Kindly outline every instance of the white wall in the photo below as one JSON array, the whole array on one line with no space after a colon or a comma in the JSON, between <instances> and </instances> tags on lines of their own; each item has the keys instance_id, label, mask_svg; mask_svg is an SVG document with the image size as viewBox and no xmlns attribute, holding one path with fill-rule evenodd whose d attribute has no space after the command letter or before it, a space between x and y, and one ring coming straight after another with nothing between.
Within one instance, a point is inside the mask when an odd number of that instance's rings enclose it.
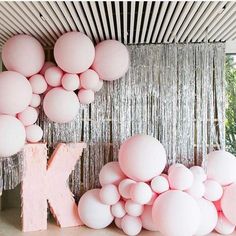
<instances>
[{"instance_id":1,"label":"white wall","mask_svg":"<svg viewBox=\"0 0 236 236\"><path fill-rule=\"evenodd\" d=\"M226 49L225 47L226 53L235 54L236 54L236 40L232 41L227 41L226 44Z\"/></svg>"}]
</instances>

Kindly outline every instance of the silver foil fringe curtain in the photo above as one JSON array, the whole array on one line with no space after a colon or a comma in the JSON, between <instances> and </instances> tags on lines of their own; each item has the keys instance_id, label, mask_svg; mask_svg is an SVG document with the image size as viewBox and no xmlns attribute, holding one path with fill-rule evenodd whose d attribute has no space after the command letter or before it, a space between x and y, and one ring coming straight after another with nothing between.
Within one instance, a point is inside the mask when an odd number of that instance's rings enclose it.
<instances>
[{"instance_id":1,"label":"silver foil fringe curtain","mask_svg":"<svg viewBox=\"0 0 236 236\"><path fill-rule=\"evenodd\" d=\"M60 142L74 142L85 141L88 145L70 178L70 186L76 197L80 196L83 192L99 185L98 176L100 170L105 163L117 159L119 146L126 138L138 133L149 134L159 139L165 147L168 157L168 164L179 162L189 166L194 164L203 165L207 153L214 149L224 149L225 143L225 131L224 124L225 114L224 69L225 52L223 43L205 44L166 44L158 45L128 46L131 58L131 64L128 73L121 79L110 83L105 82L102 90L95 95L95 102L88 106L81 106L79 114L75 120L66 124L57 124L49 121L41 111L39 122L44 132L43 141L47 142L50 150ZM9 189L15 187L19 183L22 172L21 167L22 158L19 156L12 159L8 158L0 163L0 177L4 189ZM48 52L48 59L52 59L52 52Z\"/></svg>"}]
</instances>

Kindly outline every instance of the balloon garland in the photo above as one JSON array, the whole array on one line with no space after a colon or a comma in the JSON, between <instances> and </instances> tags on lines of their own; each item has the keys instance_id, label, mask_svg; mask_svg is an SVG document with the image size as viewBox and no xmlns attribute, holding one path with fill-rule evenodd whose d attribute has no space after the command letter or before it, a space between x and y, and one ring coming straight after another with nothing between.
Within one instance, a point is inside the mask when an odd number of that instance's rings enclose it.
<instances>
[{"instance_id":1,"label":"balloon garland","mask_svg":"<svg viewBox=\"0 0 236 236\"><path fill-rule=\"evenodd\" d=\"M23 148L25 141L33 143L40 141L43 135L43 131L36 123L39 113L38 107L42 104L45 114L51 121L59 123L64 123L72 121L76 116L78 112L80 104L89 104L93 102L95 98L95 93L102 88L104 80L110 81L118 79L124 75L127 71L129 66L129 54L127 48L121 43L115 40L106 40L100 43L95 47L90 39L84 34L80 32L68 32L61 36L56 42L54 48L54 57L57 64L50 62L45 62L45 57L44 50L40 43L34 38L28 35L16 35L9 39L4 45L2 51L2 60L8 71L0 72L0 157L7 157L15 154Z\"/></svg>"},{"instance_id":2,"label":"balloon garland","mask_svg":"<svg viewBox=\"0 0 236 236\"><path fill-rule=\"evenodd\" d=\"M94 229L101 229L106 227L114 221L115 225L128 235L135 235L139 234L142 228L151 231L159 231L165 236L173 235L178 236L206 235L215 230L221 234L230 234L234 231L236 223L236 157L229 153L222 150L209 153L207 159L206 172L202 167L194 166L189 169L183 165L179 163L171 165L168 169L168 174L163 173L166 163L166 157L165 150L161 143L153 137L145 135L135 135L127 140L121 145L118 162L111 162L106 164L100 171L99 178L101 189L88 190L81 198L78 205L78 211L82 221L87 226ZM229 171L225 171L227 167L229 167Z\"/></svg>"}]
</instances>

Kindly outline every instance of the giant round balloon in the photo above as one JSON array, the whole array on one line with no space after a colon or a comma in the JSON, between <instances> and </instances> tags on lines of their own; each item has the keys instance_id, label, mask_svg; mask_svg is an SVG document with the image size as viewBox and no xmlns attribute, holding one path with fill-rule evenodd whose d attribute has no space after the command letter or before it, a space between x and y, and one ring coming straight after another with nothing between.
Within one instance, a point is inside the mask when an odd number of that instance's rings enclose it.
<instances>
[{"instance_id":1,"label":"giant round balloon","mask_svg":"<svg viewBox=\"0 0 236 236\"><path fill-rule=\"evenodd\" d=\"M78 112L79 107L79 103L78 98L74 92L65 90L63 88L59 87L58 88L54 88L49 91L46 95L43 102L43 108L45 113L50 120L59 123L65 123L73 120L76 116Z\"/></svg>"},{"instance_id":2,"label":"giant round balloon","mask_svg":"<svg viewBox=\"0 0 236 236\"><path fill-rule=\"evenodd\" d=\"M160 195L154 203L152 211L153 220L160 232L164 235L171 236L171 235L180 236L190 236L195 234L199 226L200 222L200 210L197 203L191 196L184 192L177 190L170 190Z\"/></svg>"},{"instance_id":3,"label":"giant round balloon","mask_svg":"<svg viewBox=\"0 0 236 236\"><path fill-rule=\"evenodd\" d=\"M7 157L15 154L20 151L23 147L25 143L26 135L25 129L22 123L16 118L12 116L6 115L0 115L0 157Z\"/></svg>"},{"instance_id":4,"label":"giant round balloon","mask_svg":"<svg viewBox=\"0 0 236 236\"><path fill-rule=\"evenodd\" d=\"M92 67L98 74L101 79L109 81L115 80L125 75L125 74L128 70L129 66L129 53L127 49L123 44L118 41L114 40L105 40L98 44L95 48L95 59L93 63Z\"/></svg>"},{"instance_id":5,"label":"giant round balloon","mask_svg":"<svg viewBox=\"0 0 236 236\"><path fill-rule=\"evenodd\" d=\"M228 185L236 181L236 157L230 153L223 150L218 150L220 151L215 151L208 154L207 157L207 173L208 179L211 179L216 181L223 186Z\"/></svg>"},{"instance_id":6,"label":"giant round balloon","mask_svg":"<svg viewBox=\"0 0 236 236\"><path fill-rule=\"evenodd\" d=\"M121 146L119 153L119 163L122 170L128 177L137 181L141 181L145 182L150 180L161 173L164 169L166 164L166 153L164 148L160 142L156 139L151 136L145 135L135 135L125 141Z\"/></svg>"},{"instance_id":7,"label":"giant round balloon","mask_svg":"<svg viewBox=\"0 0 236 236\"><path fill-rule=\"evenodd\" d=\"M99 197L99 194L100 190L98 189L94 189L88 191L81 197L78 205L78 209L79 215L83 223L87 226L94 229L100 229L104 228L109 225L110 225L114 218L111 213L111 211L110 206L102 203Z\"/></svg>"},{"instance_id":8,"label":"giant round balloon","mask_svg":"<svg viewBox=\"0 0 236 236\"><path fill-rule=\"evenodd\" d=\"M43 48L39 42L33 37L28 35L17 35L7 40L2 49L2 60L6 68L11 71L15 71L18 72L27 77L31 76L39 72L43 66L44 64L45 56Z\"/></svg>"},{"instance_id":9,"label":"giant round balloon","mask_svg":"<svg viewBox=\"0 0 236 236\"><path fill-rule=\"evenodd\" d=\"M93 44L91 40L84 34L80 32L68 32L60 37L56 42L54 49L54 56L57 63L60 68L65 71L69 73L80 73L85 71L92 65L95 55L95 49Z\"/></svg>"},{"instance_id":10,"label":"giant round balloon","mask_svg":"<svg viewBox=\"0 0 236 236\"><path fill-rule=\"evenodd\" d=\"M0 113L5 114L15 114L21 112L26 109L26 107L30 104L32 96L32 89L30 84L28 80L22 75L16 72L10 71L0 72Z\"/></svg>"}]
</instances>

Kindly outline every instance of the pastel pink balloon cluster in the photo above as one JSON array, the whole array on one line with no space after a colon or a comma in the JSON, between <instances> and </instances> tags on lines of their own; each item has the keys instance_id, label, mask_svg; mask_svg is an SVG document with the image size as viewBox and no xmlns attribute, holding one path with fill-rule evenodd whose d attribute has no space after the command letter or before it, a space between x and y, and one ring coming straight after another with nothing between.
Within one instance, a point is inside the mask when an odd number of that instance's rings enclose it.
<instances>
[{"instance_id":1,"label":"pastel pink balloon cluster","mask_svg":"<svg viewBox=\"0 0 236 236\"><path fill-rule=\"evenodd\" d=\"M79 104L89 104L94 101L94 93L100 90L103 85L103 80L115 80L121 77L127 72L129 65L129 54L126 47L121 43L115 40L106 40L100 43L95 48L92 42L85 34L78 32L70 32L61 36L56 42L54 49L54 56L57 64L50 62L45 62L45 54L42 46L34 37L27 35L16 35L9 39L4 45L2 51L2 60L8 71L0 73L0 157L10 156L20 151L26 140L29 142L37 142L42 139L43 132L41 128L35 124L38 118L39 112L38 108L42 102L44 112L51 121L61 123L65 123L71 121L76 117L79 108Z\"/></svg>"},{"instance_id":2,"label":"pastel pink balloon cluster","mask_svg":"<svg viewBox=\"0 0 236 236\"><path fill-rule=\"evenodd\" d=\"M206 172L202 167L196 166L188 168L181 164L174 164L170 166L166 174L163 172L166 164L166 155L165 150L161 143L156 139L147 135L135 135L124 142L119 151L119 161L107 163L100 171L99 178L101 189L95 189L87 191L81 198L78 205L78 211L82 221L87 226L94 229L99 229L107 227L114 221L116 226L121 229L128 235L135 235L139 234L142 228L152 231L160 231L163 235L170 236L181 236L206 235L214 230L221 234L225 235L230 234L234 231L236 223L236 158L231 154L222 150L209 153L207 157Z\"/></svg>"}]
</instances>

